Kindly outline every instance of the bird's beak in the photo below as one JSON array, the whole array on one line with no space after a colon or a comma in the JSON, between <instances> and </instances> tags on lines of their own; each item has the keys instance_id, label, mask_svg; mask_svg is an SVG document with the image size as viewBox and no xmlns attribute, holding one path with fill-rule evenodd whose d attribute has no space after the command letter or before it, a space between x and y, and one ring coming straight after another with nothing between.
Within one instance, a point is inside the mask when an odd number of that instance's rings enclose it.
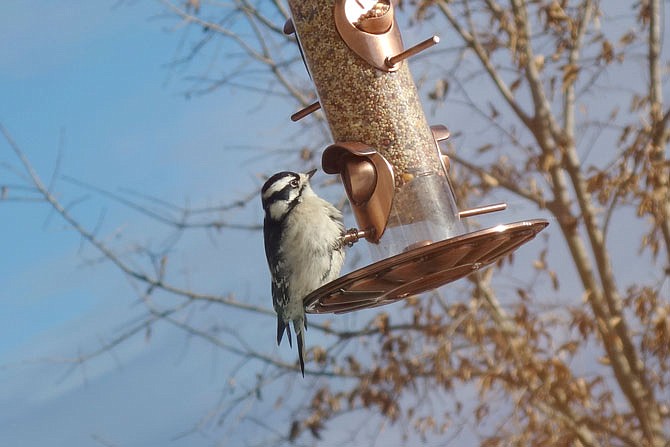
<instances>
[{"instance_id":1,"label":"bird's beak","mask_svg":"<svg viewBox=\"0 0 670 447\"><path fill-rule=\"evenodd\" d=\"M308 179L311 179L314 174L316 173L317 169L314 169L309 171L305 174L308 176Z\"/></svg>"}]
</instances>

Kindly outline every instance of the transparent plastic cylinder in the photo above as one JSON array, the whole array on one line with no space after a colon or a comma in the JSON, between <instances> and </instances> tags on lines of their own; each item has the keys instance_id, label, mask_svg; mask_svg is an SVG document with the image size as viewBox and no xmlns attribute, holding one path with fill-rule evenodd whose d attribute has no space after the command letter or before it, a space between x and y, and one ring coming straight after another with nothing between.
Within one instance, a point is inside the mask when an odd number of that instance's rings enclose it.
<instances>
[{"instance_id":1,"label":"transparent plastic cylinder","mask_svg":"<svg viewBox=\"0 0 670 447\"><path fill-rule=\"evenodd\" d=\"M393 167L395 182L394 198L387 228L380 241L373 248L373 256L382 259L421 245L446 239L463 233L452 189L433 135L427 122L407 62L401 62L398 71L388 72L373 67L352 51L338 34L334 18L334 0L288 0L294 25L324 113L335 142L361 142L373 148L386 158Z\"/></svg>"}]
</instances>

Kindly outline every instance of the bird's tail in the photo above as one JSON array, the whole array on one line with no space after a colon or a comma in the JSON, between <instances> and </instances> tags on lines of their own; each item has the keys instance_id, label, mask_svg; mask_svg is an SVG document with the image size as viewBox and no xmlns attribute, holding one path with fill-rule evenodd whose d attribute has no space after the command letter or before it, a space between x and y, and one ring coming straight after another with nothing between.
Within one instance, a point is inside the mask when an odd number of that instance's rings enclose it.
<instances>
[{"instance_id":1,"label":"bird's tail","mask_svg":"<svg viewBox=\"0 0 670 447\"><path fill-rule=\"evenodd\" d=\"M278 314L277 321L277 345L279 346L282 340L284 333L286 332L289 344L292 349L292 340L290 328L289 324L285 323L282 318Z\"/></svg>"},{"instance_id":2,"label":"bird's tail","mask_svg":"<svg viewBox=\"0 0 670 447\"><path fill-rule=\"evenodd\" d=\"M304 334L306 326L304 317L300 317L293 320L294 330L296 334L298 350L300 364L302 376L304 377L304 359L303 355L304 349Z\"/></svg>"}]
</instances>

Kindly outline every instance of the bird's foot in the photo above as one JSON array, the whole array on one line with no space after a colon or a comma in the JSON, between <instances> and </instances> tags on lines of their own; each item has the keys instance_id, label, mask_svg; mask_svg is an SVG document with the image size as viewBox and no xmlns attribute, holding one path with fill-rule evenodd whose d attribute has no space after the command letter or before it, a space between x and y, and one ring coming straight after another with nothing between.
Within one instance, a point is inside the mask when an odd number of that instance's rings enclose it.
<instances>
[{"instance_id":1,"label":"bird's foot","mask_svg":"<svg viewBox=\"0 0 670 447\"><path fill-rule=\"evenodd\" d=\"M367 237L371 235L371 230L360 230L356 228L351 228L342 235L340 239L342 247L346 246L350 247L359 240Z\"/></svg>"}]
</instances>

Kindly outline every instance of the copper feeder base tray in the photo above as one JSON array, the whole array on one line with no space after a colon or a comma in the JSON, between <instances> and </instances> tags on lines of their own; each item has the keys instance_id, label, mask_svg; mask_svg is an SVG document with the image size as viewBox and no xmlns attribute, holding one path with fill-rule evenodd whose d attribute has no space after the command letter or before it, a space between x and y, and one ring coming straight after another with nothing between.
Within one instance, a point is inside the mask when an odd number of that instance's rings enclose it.
<instances>
[{"instance_id":1,"label":"copper feeder base tray","mask_svg":"<svg viewBox=\"0 0 670 447\"><path fill-rule=\"evenodd\" d=\"M304 304L308 313L345 313L389 304L416 294L428 291L457 280L493 263L532 239L549 224L546 220L537 219L507 224L465 234L410 250L352 272L315 290L304 299Z\"/></svg>"}]
</instances>

